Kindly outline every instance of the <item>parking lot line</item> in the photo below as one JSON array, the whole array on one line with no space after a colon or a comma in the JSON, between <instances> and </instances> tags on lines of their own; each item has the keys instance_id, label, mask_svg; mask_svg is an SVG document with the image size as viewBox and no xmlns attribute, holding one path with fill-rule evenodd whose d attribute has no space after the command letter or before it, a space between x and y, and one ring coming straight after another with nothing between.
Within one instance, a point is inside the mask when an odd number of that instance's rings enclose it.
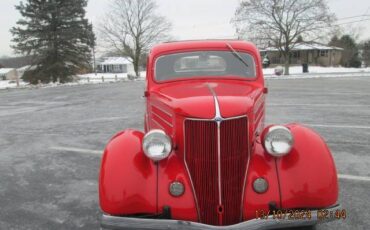
<instances>
[{"instance_id":1,"label":"parking lot line","mask_svg":"<svg viewBox=\"0 0 370 230\"><path fill-rule=\"evenodd\" d=\"M360 181L366 181L370 182L370 177L358 176L348 175L342 174L338 174L338 178L341 179L351 180Z\"/></svg>"},{"instance_id":2,"label":"parking lot line","mask_svg":"<svg viewBox=\"0 0 370 230\"><path fill-rule=\"evenodd\" d=\"M346 95L353 96L368 96L370 95L369 93L355 92L327 92L319 91L321 92L311 91L306 91L303 89L295 89L298 91L292 91L288 92L291 93L295 95L298 94L302 96L303 95L308 95L313 96L320 95L321 97L326 96L342 96ZM286 89L285 89L280 90L286 92ZM275 90L276 92L276 89Z\"/></svg>"},{"instance_id":3,"label":"parking lot line","mask_svg":"<svg viewBox=\"0 0 370 230\"><path fill-rule=\"evenodd\" d=\"M97 150L86 149L70 147L52 146L54 147L50 147L50 149L60 151L72 152L83 153L89 154L102 155L103 151Z\"/></svg>"},{"instance_id":4,"label":"parking lot line","mask_svg":"<svg viewBox=\"0 0 370 230\"><path fill-rule=\"evenodd\" d=\"M345 125L332 125L316 124L309 124L305 123L306 126L315 127L333 128L337 128L350 129L370 129L370 126L361 126Z\"/></svg>"},{"instance_id":5,"label":"parking lot line","mask_svg":"<svg viewBox=\"0 0 370 230\"><path fill-rule=\"evenodd\" d=\"M356 104L303 104L285 104L275 103L277 104L272 103L267 105L274 106L293 106L291 107L298 106L316 107L359 107L363 108L370 107L370 105Z\"/></svg>"}]
</instances>

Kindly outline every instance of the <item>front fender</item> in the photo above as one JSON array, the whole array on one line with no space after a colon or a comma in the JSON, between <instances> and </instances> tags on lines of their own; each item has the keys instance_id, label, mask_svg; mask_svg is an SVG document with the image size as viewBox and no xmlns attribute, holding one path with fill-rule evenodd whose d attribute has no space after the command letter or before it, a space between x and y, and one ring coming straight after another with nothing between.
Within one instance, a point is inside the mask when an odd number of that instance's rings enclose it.
<instances>
[{"instance_id":1,"label":"front fender","mask_svg":"<svg viewBox=\"0 0 370 230\"><path fill-rule=\"evenodd\" d=\"M326 144L320 136L309 128L296 124L292 124L285 126L290 129L294 137L294 145L290 154L280 158L273 157L266 152L261 143L261 139L257 137L257 141L249 163L244 198L244 202L243 213L246 220L256 218L256 213L263 210L266 214L271 208L286 209L304 209L308 208L313 209L327 208L336 204L338 197L338 182L336 168L331 154ZM256 193L253 189L253 182L258 178L265 178L268 182L268 190L263 194Z\"/></svg>"},{"instance_id":2,"label":"front fender","mask_svg":"<svg viewBox=\"0 0 370 230\"><path fill-rule=\"evenodd\" d=\"M139 131L129 129L115 135L108 144L105 149L101 165L99 180L99 191L100 207L104 212L112 215L145 214L149 213L153 214L157 213L157 205L156 201L157 187L157 171L156 167L152 161L146 157L142 151L141 143L144 134Z\"/></svg>"},{"instance_id":3,"label":"front fender","mask_svg":"<svg viewBox=\"0 0 370 230\"><path fill-rule=\"evenodd\" d=\"M291 153L284 157L277 159L277 168L280 185L281 199L282 207L286 209L295 208L325 208L336 204L338 199L338 182L337 173L334 161L330 151L323 139L315 132L308 128L298 124L291 124L286 126L292 131L294 139L294 145Z\"/></svg>"}]
</instances>

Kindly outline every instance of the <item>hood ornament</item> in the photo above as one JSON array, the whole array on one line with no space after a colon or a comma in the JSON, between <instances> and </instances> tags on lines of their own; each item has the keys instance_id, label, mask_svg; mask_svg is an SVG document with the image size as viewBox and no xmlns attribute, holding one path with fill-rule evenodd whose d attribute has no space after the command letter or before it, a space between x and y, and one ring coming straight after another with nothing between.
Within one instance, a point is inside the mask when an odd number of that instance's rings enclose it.
<instances>
[{"instance_id":1,"label":"hood ornament","mask_svg":"<svg viewBox=\"0 0 370 230\"><path fill-rule=\"evenodd\" d=\"M223 121L223 118L219 117L215 117L214 120L215 121L218 123Z\"/></svg>"}]
</instances>

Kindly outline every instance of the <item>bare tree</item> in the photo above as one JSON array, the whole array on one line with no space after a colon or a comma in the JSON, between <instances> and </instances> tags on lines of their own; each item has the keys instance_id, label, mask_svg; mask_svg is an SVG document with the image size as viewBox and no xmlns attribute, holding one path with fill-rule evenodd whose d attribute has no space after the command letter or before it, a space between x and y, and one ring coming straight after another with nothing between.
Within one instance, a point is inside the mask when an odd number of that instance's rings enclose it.
<instances>
[{"instance_id":1,"label":"bare tree","mask_svg":"<svg viewBox=\"0 0 370 230\"><path fill-rule=\"evenodd\" d=\"M327 4L325 0L243 0L237 9L233 21L239 37L245 37L261 46L272 46L278 49L284 58L285 64L285 74L289 76L290 55L291 51L299 40L300 36L312 41L317 39L325 35L324 31L328 28L335 19L334 15L330 13Z\"/></svg>"},{"instance_id":2,"label":"bare tree","mask_svg":"<svg viewBox=\"0 0 370 230\"><path fill-rule=\"evenodd\" d=\"M155 11L157 6L153 0L111 0L110 5L110 9L102 23L99 27L100 35L100 39L110 48L110 52L130 57L133 64L136 76L139 76L139 71L140 63L142 63L143 54L147 53L150 47L155 43L169 39L168 35L171 28L171 25L164 17L157 15Z\"/></svg>"}]
</instances>

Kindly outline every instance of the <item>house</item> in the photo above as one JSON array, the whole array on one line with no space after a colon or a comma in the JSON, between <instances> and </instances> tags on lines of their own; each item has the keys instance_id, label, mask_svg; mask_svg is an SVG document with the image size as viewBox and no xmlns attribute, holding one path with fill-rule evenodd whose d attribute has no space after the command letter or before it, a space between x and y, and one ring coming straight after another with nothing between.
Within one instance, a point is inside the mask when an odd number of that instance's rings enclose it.
<instances>
[{"instance_id":1,"label":"house","mask_svg":"<svg viewBox=\"0 0 370 230\"><path fill-rule=\"evenodd\" d=\"M305 64L322 66L326 67L327 66L338 66L341 61L343 49L338 47L329 46L317 43L300 43L295 45L291 52L290 59L290 65L298 65ZM285 62L284 56L280 53L278 49L274 47L269 47L260 51L262 57L268 57L271 65L283 65Z\"/></svg>"},{"instance_id":2,"label":"house","mask_svg":"<svg viewBox=\"0 0 370 230\"><path fill-rule=\"evenodd\" d=\"M103 61L97 64L97 70L98 72L109 73L129 73L134 72L134 68L132 63L128 58L124 57L107 57L103 59Z\"/></svg>"},{"instance_id":3,"label":"house","mask_svg":"<svg viewBox=\"0 0 370 230\"><path fill-rule=\"evenodd\" d=\"M14 80L18 79L18 73L16 69L12 68L1 68L0 71L0 80Z\"/></svg>"}]
</instances>

